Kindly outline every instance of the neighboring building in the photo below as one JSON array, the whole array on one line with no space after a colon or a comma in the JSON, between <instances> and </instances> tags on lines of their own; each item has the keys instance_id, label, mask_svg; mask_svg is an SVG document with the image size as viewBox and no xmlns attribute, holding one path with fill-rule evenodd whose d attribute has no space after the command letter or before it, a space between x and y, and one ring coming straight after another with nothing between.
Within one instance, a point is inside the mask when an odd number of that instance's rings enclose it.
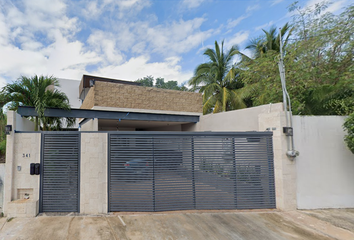
<instances>
[{"instance_id":1,"label":"neighboring building","mask_svg":"<svg viewBox=\"0 0 354 240\"><path fill-rule=\"evenodd\" d=\"M77 89L79 88L80 81L79 80L75 80L69 79L58 78L59 84L61 86L55 88L62 92L64 92L67 96L68 97L71 108L80 108L81 104L82 101L80 100ZM68 129L76 129L80 126L79 125L78 121L75 122L77 123L73 126ZM64 126L66 126L65 123Z\"/></svg>"},{"instance_id":2,"label":"neighboring building","mask_svg":"<svg viewBox=\"0 0 354 240\"><path fill-rule=\"evenodd\" d=\"M77 89L79 88L80 82L79 80L76 80L59 78L58 79L60 86L55 88L65 93L69 99L69 101L72 109L73 108L80 108L82 102L79 97L79 95Z\"/></svg>"}]
</instances>

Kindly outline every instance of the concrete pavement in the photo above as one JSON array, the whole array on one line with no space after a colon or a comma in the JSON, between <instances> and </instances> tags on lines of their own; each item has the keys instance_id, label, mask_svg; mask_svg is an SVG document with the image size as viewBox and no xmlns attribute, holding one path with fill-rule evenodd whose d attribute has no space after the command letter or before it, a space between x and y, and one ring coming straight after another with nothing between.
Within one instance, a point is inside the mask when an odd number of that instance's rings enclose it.
<instances>
[{"instance_id":1,"label":"concrete pavement","mask_svg":"<svg viewBox=\"0 0 354 240\"><path fill-rule=\"evenodd\" d=\"M43 239L120 239L233 239L270 239L274 240L287 239L354 239L354 210L350 209L334 210L282 212L278 211L235 211L219 212L215 211L195 212L147 213L132 214L122 213L104 216L41 216L34 218L16 218L9 221L5 218L0 219L0 239L34 239L38 240Z\"/></svg>"}]
</instances>

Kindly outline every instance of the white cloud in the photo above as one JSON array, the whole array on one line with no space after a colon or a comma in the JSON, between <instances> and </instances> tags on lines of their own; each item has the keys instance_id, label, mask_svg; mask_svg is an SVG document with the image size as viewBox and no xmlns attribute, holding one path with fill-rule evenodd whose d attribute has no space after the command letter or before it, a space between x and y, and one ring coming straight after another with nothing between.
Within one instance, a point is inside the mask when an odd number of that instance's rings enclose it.
<instances>
[{"instance_id":1,"label":"white cloud","mask_svg":"<svg viewBox=\"0 0 354 240\"><path fill-rule=\"evenodd\" d=\"M227 49L234 45L239 45L248 40L249 36L249 31L240 31L235 34L229 39L225 43L225 45L226 49Z\"/></svg>"},{"instance_id":2,"label":"white cloud","mask_svg":"<svg viewBox=\"0 0 354 240\"><path fill-rule=\"evenodd\" d=\"M107 64L117 64L121 63L124 59L124 55L118 50L116 43L115 35L111 33L107 33L100 30L95 30L89 37L87 41L87 42L97 54L102 56L102 60Z\"/></svg>"},{"instance_id":3,"label":"white cloud","mask_svg":"<svg viewBox=\"0 0 354 240\"><path fill-rule=\"evenodd\" d=\"M329 12L333 13L337 11L342 9L345 5L347 1L345 0L341 0L343 1L338 1L334 2L327 8L325 12Z\"/></svg>"},{"instance_id":4,"label":"white cloud","mask_svg":"<svg viewBox=\"0 0 354 240\"><path fill-rule=\"evenodd\" d=\"M240 24L241 21L249 17L251 15L243 15L239 17L238 18L233 20L229 19L227 22L227 28L229 29L233 28L239 24Z\"/></svg>"},{"instance_id":5,"label":"white cloud","mask_svg":"<svg viewBox=\"0 0 354 240\"><path fill-rule=\"evenodd\" d=\"M252 12L257 10L260 9L260 4L254 4L256 5L251 5L247 7L246 12Z\"/></svg>"},{"instance_id":6,"label":"white cloud","mask_svg":"<svg viewBox=\"0 0 354 240\"><path fill-rule=\"evenodd\" d=\"M201 44L205 40L212 36L215 30L211 29L206 31L200 31L201 24L207 19L201 18L196 18L191 20L185 21L181 20L167 25L160 25L147 29L146 39L149 43L149 47L155 52L168 56L179 54L187 52Z\"/></svg>"},{"instance_id":7,"label":"white cloud","mask_svg":"<svg viewBox=\"0 0 354 240\"><path fill-rule=\"evenodd\" d=\"M177 80L180 84L190 79L193 75L193 71L187 72L182 72L181 66L179 64L180 58L174 57L167 58L162 62L149 62L149 56L140 56L138 57L129 59L129 61L117 66L112 65L101 68L93 74L106 77L117 78L127 80L135 80L142 77L149 75L156 77L162 77L168 80Z\"/></svg>"},{"instance_id":8,"label":"white cloud","mask_svg":"<svg viewBox=\"0 0 354 240\"><path fill-rule=\"evenodd\" d=\"M322 14L329 12L333 13L341 9L346 5L347 1L348 0L338 0L336 1L330 1L330 3L328 7ZM314 9L316 4L323 2L323 0L310 0L305 4L305 8L308 7L311 9Z\"/></svg>"},{"instance_id":9,"label":"white cloud","mask_svg":"<svg viewBox=\"0 0 354 240\"><path fill-rule=\"evenodd\" d=\"M273 0L271 4L271 6L277 5L278 4L284 1L285 0Z\"/></svg>"},{"instance_id":10,"label":"white cloud","mask_svg":"<svg viewBox=\"0 0 354 240\"><path fill-rule=\"evenodd\" d=\"M2 89L6 84L6 80L0 76L0 89Z\"/></svg>"},{"instance_id":11,"label":"white cloud","mask_svg":"<svg viewBox=\"0 0 354 240\"><path fill-rule=\"evenodd\" d=\"M66 7L64 1L54 0L49 4L45 1L42 0L38 1L25 1L23 6L20 8L12 4L4 4L0 16L0 56L7 56L0 59L0 75L2 80L5 79L15 80L21 75L26 75L31 76L35 74L40 75L54 75L60 77L75 76L79 76L85 69L86 64L95 63L101 59L95 53L84 49L84 45L80 42L72 39L73 35L78 30L76 18L69 18L65 15Z\"/></svg>"},{"instance_id":12,"label":"white cloud","mask_svg":"<svg viewBox=\"0 0 354 240\"><path fill-rule=\"evenodd\" d=\"M255 31L257 31L263 29L264 29L273 25L274 25L274 21L271 21L267 23L259 26L255 27Z\"/></svg>"},{"instance_id":13,"label":"white cloud","mask_svg":"<svg viewBox=\"0 0 354 240\"><path fill-rule=\"evenodd\" d=\"M82 9L80 9L85 17L88 19L97 19L101 18L102 14L107 14L108 12L110 17L116 17L120 19L127 17L137 16L143 8L150 6L151 4L149 0L93 0L95 1L90 0L86 0L82 2Z\"/></svg>"},{"instance_id":14,"label":"white cloud","mask_svg":"<svg viewBox=\"0 0 354 240\"><path fill-rule=\"evenodd\" d=\"M183 0L181 4L183 6L187 7L189 9L195 8L200 6L205 0Z\"/></svg>"},{"instance_id":15,"label":"white cloud","mask_svg":"<svg viewBox=\"0 0 354 240\"><path fill-rule=\"evenodd\" d=\"M147 75L152 75L158 77L163 77L167 80L176 80L180 83L190 79L193 75L192 71L183 71L180 63L181 55L197 47L204 41L220 31L220 29L210 29L202 31L200 27L207 20L203 17L186 20L171 21L166 23L157 24L156 16L146 16L145 21L134 19L125 19L117 20L119 12L128 15L130 11L137 15L142 8L147 6L148 1L136 0L115 1L111 0L98 0L88 4L85 9L87 16L94 14L100 17L104 28L89 29L87 40L77 40L77 34L86 23L77 18L68 17L67 12L69 8L66 0L55 0L52 6L46 6L43 0L39 2L28 1L22 6L18 6L8 3L4 6L5 10L0 9L0 55L7 58L0 58L0 86L5 83L5 79L10 80L15 80L21 75L31 76L36 75L51 75L61 78L80 79L83 73L95 74L115 78L134 80ZM112 18L107 8L117 9L117 17ZM162 60L151 60L151 54L162 56ZM92 66L94 70L87 72L88 66Z\"/></svg>"}]
</instances>

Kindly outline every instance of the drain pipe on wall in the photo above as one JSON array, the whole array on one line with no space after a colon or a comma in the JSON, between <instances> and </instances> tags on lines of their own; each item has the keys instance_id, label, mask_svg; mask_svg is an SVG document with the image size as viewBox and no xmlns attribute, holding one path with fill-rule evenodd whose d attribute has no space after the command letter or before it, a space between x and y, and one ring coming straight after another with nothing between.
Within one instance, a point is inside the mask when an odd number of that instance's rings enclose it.
<instances>
[{"instance_id":1,"label":"drain pipe on wall","mask_svg":"<svg viewBox=\"0 0 354 240\"><path fill-rule=\"evenodd\" d=\"M285 127L283 127L283 132L287 137L287 150L286 155L293 161L295 157L299 155L299 152L295 150L294 143L293 134L292 113L290 96L289 95L286 88L285 73L285 69L283 55L283 46L281 32L281 28L279 32L280 40L280 60L278 64L279 68L283 94L283 105L285 113L286 121Z\"/></svg>"}]
</instances>

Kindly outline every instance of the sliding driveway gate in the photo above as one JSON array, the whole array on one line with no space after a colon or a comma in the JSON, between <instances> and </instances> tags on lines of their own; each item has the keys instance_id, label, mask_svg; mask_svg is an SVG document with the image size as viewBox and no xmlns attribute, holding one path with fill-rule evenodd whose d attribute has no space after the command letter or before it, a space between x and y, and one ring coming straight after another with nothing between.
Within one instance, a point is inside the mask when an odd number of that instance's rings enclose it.
<instances>
[{"instance_id":1,"label":"sliding driveway gate","mask_svg":"<svg viewBox=\"0 0 354 240\"><path fill-rule=\"evenodd\" d=\"M140 133L109 134L109 211L158 211L204 209L248 209L275 208L274 168L273 163L272 132L220 133L207 133L203 132L183 133Z\"/></svg>"},{"instance_id":2,"label":"sliding driveway gate","mask_svg":"<svg viewBox=\"0 0 354 240\"><path fill-rule=\"evenodd\" d=\"M79 177L80 137L79 133L67 133L42 133L41 182L40 207L40 212L79 212Z\"/></svg>"}]
</instances>

